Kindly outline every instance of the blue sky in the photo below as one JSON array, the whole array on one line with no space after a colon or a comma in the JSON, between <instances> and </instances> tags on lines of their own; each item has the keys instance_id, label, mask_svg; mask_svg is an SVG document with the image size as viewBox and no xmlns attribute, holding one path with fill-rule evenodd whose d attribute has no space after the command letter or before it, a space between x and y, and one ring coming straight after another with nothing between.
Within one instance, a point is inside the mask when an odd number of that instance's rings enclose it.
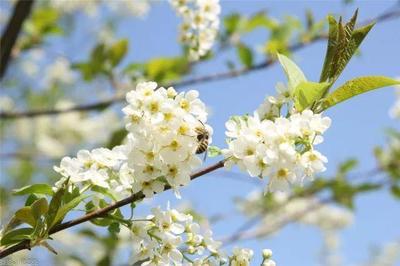
<instances>
[{"instance_id":1,"label":"blue sky","mask_svg":"<svg viewBox=\"0 0 400 266\"><path fill-rule=\"evenodd\" d=\"M395 101L393 90L386 88L356 98L333 108L326 113L333 119L332 125L325 135L325 141L319 148L329 158L328 173L333 173L338 163L350 157L356 157L361 161L360 171L374 168L375 162L372 152L373 147L385 143L384 129L388 127L399 128L399 124L388 116L388 110ZM186 89L199 89L202 100L213 110L208 122L214 127L214 145L224 147L224 124L230 115L252 112L262 101L266 95L275 93L275 84L280 81L285 81L285 75L278 64L270 68L233 79L197 85ZM400 238L400 205L386 192L376 192L361 197L357 200L355 224L341 233L343 243L341 249L346 265L367 260L370 247ZM119 38L130 38L130 54L124 62L141 61L160 56L173 56L179 54L180 48L176 41L179 20L167 3L161 2L154 5L146 18L142 20L124 19L116 34ZM393 5L397 1L357 1L352 5L344 6L341 1L237 1L222 1L223 15L235 11L245 14L250 14L265 8L272 17L280 18L285 15L295 15L304 19L304 13L307 8L312 10L317 19L322 19L329 13L351 15L358 6L359 10L359 21L374 17ZM362 56L352 60L336 84L360 75L385 75L393 77L400 76L398 47L400 47L400 19L376 25L362 46ZM252 184L222 177L220 171L200 178L182 190L182 201L176 200L170 191L157 196L152 204L166 205L168 199L173 207L185 201L191 201L199 211L210 216L217 213L230 213L234 211L233 198L246 195L257 187ZM289 225L277 235L266 240L241 242L237 245L255 249L255 255L260 259L261 248L271 248L274 253L274 258L278 265L317 265L322 236L317 229L304 226ZM294 58L309 79L316 81L319 76L325 53L325 42L319 42L295 53ZM83 31L96 32L99 26L94 22L81 18L85 26L68 42L60 42L56 48L64 52L71 58L76 60L86 56L85 50L89 50L93 44L92 40L82 43ZM225 59L237 57L233 51L227 51L211 62L199 64L193 76L225 71ZM235 231L244 220L235 215L231 220L221 222L213 229L216 236L225 236ZM244 38L247 44L260 44L266 39L265 32L260 30ZM205 164L210 164L214 161L209 158ZM261 61L262 57L258 55L256 62ZM142 212L149 207L143 205ZM37 250L37 254L44 250Z\"/></svg>"}]
</instances>

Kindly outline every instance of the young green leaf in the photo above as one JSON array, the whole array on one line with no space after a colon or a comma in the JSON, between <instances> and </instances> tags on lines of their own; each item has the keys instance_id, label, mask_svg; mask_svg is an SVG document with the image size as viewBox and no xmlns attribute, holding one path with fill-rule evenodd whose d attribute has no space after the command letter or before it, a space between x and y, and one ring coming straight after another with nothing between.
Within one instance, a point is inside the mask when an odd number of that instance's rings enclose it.
<instances>
[{"instance_id":1,"label":"young green leaf","mask_svg":"<svg viewBox=\"0 0 400 266\"><path fill-rule=\"evenodd\" d=\"M240 14L236 13L234 13L224 17L223 22L227 35L231 35L238 30L241 19L241 18Z\"/></svg>"},{"instance_id":2,"label":"young green leaf","mask_svg":"<svg viewBox=\"0 0 400 266\"><path fill-rule=\"evenodd\" d=\"M49 206L46 198L41 198L37 200L29 207L31 207L33 216L35 219L36 221L41 216L47 213Z\"/></svg>"},{"instance_id":3,"label":"young green leaf","mask_svg":"<svg viewBox=\"0 0 400 266\"><path fill-rule=\"evenodd\" d=\"M295 88L294 92L294 96L295 106L296 110L300 112L307 108L311 107L315 102L319 101L324 94L325 92L328 88L330 84L325 82L321 83L318 83L306 81L307 82L300 82Z\"/></svg>"},{"instance_id":4,"label":"young green leaf","mask_svg":"<svg viewBox=\"0 0 400 266\"><path fill-rule=\"evenodd\" d=\"M323 108L325 110L339 103L349 99L357 95L376 89L388 86L396 85L400 84L400 82L396 80L383 76L367 76L363 77L359 77L352 80L348 81L338 88L324 99Z\"/></svg>"},{"instance_id":5,"label":"young green leaf","mask_svg":"<svg viewBox=\"0 0 400 266\"><path fill-rule=\"evenodd\" d=\"M208 149L207 153L210 158L218 156L222 154L221 149L219 147L215 146L209 146Z\"/></svg>"},{"instance_id":6,"label":"young green leaf","mask_svg":"<svg viewBox=\"0 0 400 266\"><path fill-rule=\"evenodd\" d=\"M65 193L67 188L66 189L67 180L62 187L57 190L57 191L52 198L50 202L48 211L46 217L46 224L48 225L48 229L52 227L49 225L53 224L54 220L55 219L59 209L61 206L63 197Z\"/></svg>"},{"instance_id":7,"label":"young green leaf","mask_svg":"<svg viewBox=\"0 0 400 266\"><path fill-rule=\"evenodd\" d=\"M256 29L256 28L263 27L267 29L271 29L271 30L277 27L277 22L267 16L267 14L263 11L255 14L246 20L243 27L245 32L250 32Z\"/></svg>"},{"instance_id":8,"label":"young green leaf","mask_svg":"<svg viewBox=\"0 0 400 266\"><path fill-rule=\"evenodd\" d=\"M1 238L0 243L2 246L6 246L20 242L21 240L30 239L31 235L33 231L33 228L20 228L11 231L7 233Z\"/></svg>"},{"instance_id":9,"label":"young green leaf","mask_svg":"<svg viewBox=\"0 0 400 266\"><path fill-rule=\"evenodd\" d=\"M90 196L91 195L86 195L82 194L59 208L55 217L51 224L50 223L49 228L53 227L56 224L62 221L67 213L74 208L82 201Z\"/></svg>"},{"instance_id":10,"label":"young green leaf","mask_svg":"<svg viewBox=\"0 0 400 266\"><path fill-rule=\"evenodd\" d=\"M248 68L252 66L253 62L253 55L251 49L245 45L241 43L237 45L237 53L240 60L242 64Z\"/></svg>"},{"instance_id":11,"label":"young green leaf","mask_svg":"<svg viewBox=\"0 0 400 266\"><path fill-rule=\"evenodd\" d=\"M34 227L36 223L36 219L33 214L32 210L30 206L26 206L16 211L15 215L16 219L32 226L33 227Z\"/></svg>"},{"instance_id":12,"label":"young green leaf","mask_svg":"<svg viewBox=\"0 0 400 266\"><path fill-rule=\"evenodd\" d=\"M128 50L128 41L127 39L123 39L114 43L109 49L109 56L112 66L114 66L118 65L125 55Z\"/></svg>"},{"instance_id":13,"label":"young green leaf","mask_svg":"<svg viewBox=\"0 0 400 266\"><path fill-rule=\"evenodd\" d=\"M288 79L288 83L290 88L295 88L302 82L306 82L307 80L305 76L301 70L294 62L284 55L278 53L277 55L279 61L283 68Z\"/></svg>"},{"instance_id":14,"label":"young green leaf","mask_svg":"<svg viewBox=\"0 0 400 266\"><path fill-rule=\"evenodd\" d=\"M357 166L358 162L356 159L349 159L339 164L338 168L338 172L342 175L349 173L352 170Z\"/></svg>"},{"instance_id":15,"label":"young green leaf","mask_svg":"<svg viewBox=\"0 0 400 266\"><path fill-rule=\"evenodd\" d=\"M34 194L30 194L27 198L25 202L25 206L31 206L32 204L33 203L40 198L38 195Z\"/></svg>"},{"instance_id":16,"label":"young green leaf","mask_svg":"<svg viewBox=\"0 0 400 266\"><path fill-rule=\"evenodd\" d=\"M396 197L398 199L400 199L400 186L398 185L392 185L391 187L391 191L392 195Z\"/></svg>"},{"instance_id":17,"label":"young green leaf","mask_svg":"<svg viewBox=\"0 0 400 266\"><path fill-rule=\"evenodd\" d=\"M185 58L181 57L162 57L158 58L152 59L147 62L145 66L145 76L150 80L154 80L158 82L167 82L175 80L180 78L182 74L188 73L190 67L189 63Z\"/></svg>"},{"instance_id":18,"label":"young green leaf","mask_svg":"<svg viewBox=\"0 0 400 266\"><path fill-rule=\"evenodd\" d=\"M329 31L327 51L324 62L320 78L320 82L328 81L332 84L334 83L357 50L359 46L373 26L374 22L358 29L354 29L358 13L357 10L351 19L347 24L343 25L341 19L338 23L332 16L328 16L329 26Z\"/></svg>"},{"instance_id":19,"label":"young green leaf","mask_svg":"<svg viewBox=\"0 0 400 266\"><path fill-rule=\"evenodd\" d=\"M53 195L54 192L53 191L51 186L47 184L33 184L35 185L31 185L23 187L22 188L13 190L13 195L23 195L36 193L35 194L49 195Z\"/></svg>"}]
</instances>

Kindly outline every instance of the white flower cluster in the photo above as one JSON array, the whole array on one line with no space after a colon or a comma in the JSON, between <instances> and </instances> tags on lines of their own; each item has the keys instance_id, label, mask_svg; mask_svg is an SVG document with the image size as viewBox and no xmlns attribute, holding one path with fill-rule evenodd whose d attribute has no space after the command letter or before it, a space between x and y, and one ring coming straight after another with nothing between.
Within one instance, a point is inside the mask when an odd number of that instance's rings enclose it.
<instances>
[{"instance_id":1,"label":"white flower cluster","mask_svg":"<svg viewBox=\"0 0 400 266\"><path fill-rule=\"evenodd\" d=\"M190 179L190 173L201 164L201 160L195 155L199 144L197 137L199 128L205 130L211 135L213 129L206 124L207 114L204 103L198 97L198 92L193 90L179 94L171 87L167 89L163 88L158 88L155 82L140 83L135 90L128 93L127 98L129 105L124 108L126 127L132 137L129 140L130 151L128 155L128 167L135 170L136 183L133 188L134 192L141 190L149 196L156 191L161 183L160 177L164 178L172 188L176 189L189 183ZM149 187L154 187L153 192Z\"/></svg>"},{"instance_id":2,"label":"white flower cluster","mask_svg":"<svg viewBox=\"0 0 400 266\"><path fill-rule=\"evenodd\" d=\"M271 97L267 97L264 103L255 111L253 116L248 115L244 116L235 116L226 122L226 134L228 138L228 148L222 151L226 159L225 166L229 168L236 163L242 171L246 171L250 176L269 177L269 184L265 190L275 191L277 190L284 191L288 189L290 184L301 183L305 177L312 178L317 173L324 171L327 158L315 149L313 146L323 142L322 134L328 129L331 123L330 118L314 113L310 110L305 110L300 113L292 112L288 112L288 116L281 116L280 113L284 105L288 104L288 99L283 92L277 98Z\"/></svg>"},{"instance_id":3,"label":"white flower cluster","mask_svg":"<svg viewBox=\"0 0 400 266\"><path fill-rule=\"evenodd\" d=\"M165 212L159 208L152 209L152 214L142 221L133 222L131 230L133 234L133 243L135 243L133 254L134 262L140 261L144 265L218 265L225 260L224 256L219 250L221 243L213 240L211 231L207 230L202 233L199 224L193 221L193 217L169 208Z\"/></svg>"},{"instance_id":4,"label":"white flower cluster","mask_svg":"<svg viewBox=\"0 0 400 266\"><path fill-rule=\"evenodd\" d=\"M274 262L271 258L272 256L272 251L269 249L264 249L262 252L263 257L263 261L261 265L262 266L276 266L275 260Z\"/></svg>"},{"instance_id":5,"label":"white flower cluster","mask_svg":"<svg viewBox=\"0 0 400 266\"><path fill-rule=\"evenodd\" d=\"M347 227L352 224L354 217L353 213L346 209L322 202L317 198L312 196L299 198L290 199L289 194L282 192L278 192L271 195L274 206L263 218L262 222L257 230L260 235L268 235L279 230L285 223L283 221L294 220L300 223L317 227L326 232L333 232ZM265 213L265 198L260 192L256 191L248 195L250 196L239 204L239 208L247 215L252 216L259 215L259 213Z\"/></svg>"},{"instance_id":6,"label":"white flower cluster","mask_svg":"<svg viewBox=\"0 0 400 266\"><path fill-rule=\"evenodd\" d=\"M199 146L198 131L202 130L208 133L210 137L207 141L211 142L212 128L206 124L207 115L204 104L198 97L198 92L193 90L179 94L172 88L157 88L156 82L145 82L137 84L136 90L127 93L126 97L129 104L124 109L127 130L128 134L126 143L111 150L102 148L91 151L79 151L77 158L63 158L60 167L54 168L66 178L70 178L71 183L81 183L90 184L112 189L115 192L137 193L141 191L147 198L163 190L165 185L170 185L177 193L180 186L189 184L191 172L201 164L201 160L196 155Z\"/></svg>"},{"instance_id":7,"label":"white flower cluster","mask_svg":"<svg viewBox=\"0 0 400 266\"><path fill-rule=\"evenodd\" d=\"M124 154L120 146L119 146L111 150L104 148L95 149L91 151L85 150L80 150L78 153L76 158L65 157L62 159L59 167L54 167L55 171L59 172L64 177L56 183L56 187L58 187L64 183L67 178L69 178L70 183L76 184L81 183L86 183L89 185L94 185L106 188L110 188L110 182L113 178L117 178L118 169L120 168L125 158Z\"/></svg>"},{"instance_id":8,"label":"white flower cluster","mask_svg":"<svg viewBox=\"0 0 400 266\"><path fill-rule=\"evenodd\" d=\"M189 55L191 60L195 61L206 54L211 48L217 36L220 21L219 20L219 15L221 11L219 0L170 0L171 4L179 16L183 17L183 22L180 28L180 41L189 47Z\"/></svg>"},{"instance_id":9,"label":"white flower cluster","mask_svg":"<svg viewBox=\"0 0 400 266\"><path fill-rule=\"evenodd\" d=\"M391 108L390 113L391 117L395 118L396 119L400 119L400 86L396 86L396 101L393 107Z\"/></svg>"},{"instance_id":10,"label":"white flower cluster","mask_svg":"<svg viewBox=\"0 0 400 266\"><path fill-rule=\"evenodd\" d=\"M233 251L233 254L231 258L230 259L230 265L232 266L236 266L249 265L252 258L254 254L253 250L245 248L239 248L235 247Z\"/></svg>"}]
</instances>

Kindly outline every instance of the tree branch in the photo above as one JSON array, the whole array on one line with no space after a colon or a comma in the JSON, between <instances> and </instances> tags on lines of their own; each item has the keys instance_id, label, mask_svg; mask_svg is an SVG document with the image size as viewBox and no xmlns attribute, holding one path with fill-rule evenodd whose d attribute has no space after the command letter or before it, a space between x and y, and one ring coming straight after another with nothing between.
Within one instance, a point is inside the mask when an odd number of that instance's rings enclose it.
<instances>
[{"instance_id":1,"label":"tree branch","mask_svg":"<svg viewBox=\"0 0 400 266\"><path fill-rule=\"evenodd\" d=\"M19 0L16 4L12 15L8 22L8 23L1 37L0 45L1 49L0 72L0 79L4 77L9 62L11 57L12 48L13 48L16 42L18 36L22 28L23 23L28 17L31 11L34 1L35 0Z\"/></svg>"},{"instance_id":2,"label":"tree branch","mask_svg":"<svg viewBox=\"0 0 400 266\"><path fill-rule=\"evenodd\" d=\"M67 108L37 110L14 112L0 112L0 119L14 119L32 117L47 115L55 115L63 113L82 111L87 111L101 109L105 108L115 103L123 101L125 97L124 95L117 95L109 99L89 104L79 105ZM196 77L178 82L164 85L162 86L167 87L172 86L176 88L191 85L208 82L224 80L247 74L256 71L268 68L275 63L276 59L270 58L262 62L249 67L245 67L240 69L206 75L200 77ZM396 7L395 9L391 9L381 14L375 18L360 23L361 26L365 25L373 21L377 23L400 17L400 10ZM303 42L301 41L294 44L289 47L290 51L294 52L304 47L323 39L326 39L327 35L323 34L315 37L307 42Z\"/></svg>"},{"instance_id":3,"label":"tree branch","mask_svg":"<svg viewBox=\"0 0 400 266\"><path fill-rule=\"evenodd\" d=\"M144 194L142 192L138 192L128 197L114 203L104 208L94 211L76 219L72 220L59 224L55 226L49 231L49 235L53 234L66 229L74 226L91 220L97 218L101 217L111 211L129 204L140 200L144 198ZM24 240L19 243L13 246L0 250L0 258L3 258L14 253L22 250L31 248L29 240ZM193 180L208 173L212 172L224 166L224 160L222 160L212 165L202 169L194 173L190 177L190 179ZM171 189L171 186L165 186L164 191Z\"/></svg>"},{"instance_id":4,"label":"tree branch","mask_svg":"<svg viewBox=\"0 0 400 266\"><path fill-rule=\"evenodd\" d=\"M90 104L79 105L67 108L36 110L16 112L0 112L0 119L14 119L34 117L46 115L55 115L65 113L80 111L89 111L99 109L103 109L115 103L123 101L126 97L123 95L118 95L114 97L103 101ZM275 59L270 58L258 64L256 64L251 67L247 67L236 70L229 71L211 74L193 78L174 83L163 85L165 87L169 87L171 86L177 88L190 85L215 81L223 80L247 74L251 72L267 68L275 63ZM318 36L307 43L303 42L296 43L290 47L290 51L295 51L317 41L325 38L325 36Z\"/></svg>"}]
</instances>

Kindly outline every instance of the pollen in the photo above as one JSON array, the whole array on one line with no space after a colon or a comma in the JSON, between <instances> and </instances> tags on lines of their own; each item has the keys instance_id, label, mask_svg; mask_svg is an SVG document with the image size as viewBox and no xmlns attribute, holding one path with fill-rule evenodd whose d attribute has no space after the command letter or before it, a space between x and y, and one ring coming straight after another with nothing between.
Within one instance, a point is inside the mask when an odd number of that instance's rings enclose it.
<instances>
[{"instance_id":1,"label":"pollen","mask_svg":"<svg viewBox=\"0 0 400 266\"><path fill-rule=\"evenodd\" d=\"M248 148L246 151L246 155L250 156L253 155L254 155L255 151L254 153L254 149Z\"/></svg>"},{"instance_id":2,"label":"pollen","mask_svg":"<svg viewBox=\"0 0 400 266\"><path fill-rule=\"evenodd\" d=\"M180 102L180 107L186 111L189 111L190 104L189 103L186 99L182 99Z\"/></svg>"},{"instance_id":3,"label":"pollen","mask_svg":"<svg viewBox=\"0 0 400 266\"><path fill-rule=\"evenodd\" d=\"M153 101L149 104L149 108L150 112L155 113L159 112L160 107L158 102L157 101Z\"/></svg>"},{"instance_id":4,"label":"pollen","mask_svg":"<svg viewBox=\"0 0 400 266\"><path fill-rule=\"evenodd\" d=\"M288 175L289 172L288 169L284 168L280 168L282 169L279 169L277 173L277 177L280 179L285 179Z\"/></svg>"},{"instance_id":5,"label":"pollen","mask_svg":"<svg viewBox=\"0 0 400 266\"><path fill-rule=\"evenodd\" d=\"M309 156L309 160L311 161L315 161L319 159L318 158L314 153L311 153Z\"/></svg>"},{"instance_id":6,"label":"pollen","mask_svg":"<svg viewBox=\"0 0 400 266\"><path fill-rule=\"evenodd\" d=\"M170 147L174 150L178 149L179 148L179 144L178 141L174 140L170 143Z\"/></svg>"}]
</instances>

